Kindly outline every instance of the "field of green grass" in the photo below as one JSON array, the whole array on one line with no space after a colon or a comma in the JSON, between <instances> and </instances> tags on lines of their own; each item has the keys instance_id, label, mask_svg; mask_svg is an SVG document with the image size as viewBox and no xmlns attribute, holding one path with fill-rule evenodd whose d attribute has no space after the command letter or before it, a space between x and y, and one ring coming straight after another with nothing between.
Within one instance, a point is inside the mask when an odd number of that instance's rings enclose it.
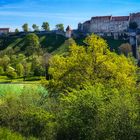
<instances>
[{"instance_id":1,"label":"field of green grass","mask_svg":"<svg viewBox=\"0 0 140 140\"><path fill-rule=\"evenodd\" d=\"M47 95L47 90L39 84L0 84L0 97L7 96L18 95L22 95L20 94L27 92L25 93L29 93L36 92L41 94L42 92L43 94L46 93Z\"/></svg>"},{"instance_id":2,"label":"field of green grass","mask_svg":"<svg viewBox=\"0 0 140 140\"><path fill-rule=\"evenodd\" d=\"M7 84L5 83L9 84L7 83L20 84L40 84L41 80L45 80L45 77L32 77L26 78L25 82L23 78L13 79L12 80L8 78L6 77L8 76L0 76L0 84L5 84L3 83Z\"/></svg>"}]
</instances>

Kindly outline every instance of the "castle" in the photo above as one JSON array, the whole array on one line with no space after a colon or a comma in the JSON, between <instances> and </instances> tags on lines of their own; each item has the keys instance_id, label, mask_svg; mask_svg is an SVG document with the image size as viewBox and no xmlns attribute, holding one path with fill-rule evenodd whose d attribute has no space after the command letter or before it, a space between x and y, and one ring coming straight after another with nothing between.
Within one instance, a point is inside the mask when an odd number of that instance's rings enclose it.
<instances>
[{"instance_id":1,"label":"castle","mask_svg":"<svg viewBox=\"0 0 140 140\"><path fill-rule=\"evenodd\" d=\"M134 13L127 16L100 16L92 17L91 20L87 21L83 23L79 23L78 25L78 29L80 32L87 33L95 33L101 35L108 34L106 35L117 34L122 34L127 32L129 27L129 24L135 22L137 23L139 29L140 27L140 13Z\"/></svg>"}]
</instances>

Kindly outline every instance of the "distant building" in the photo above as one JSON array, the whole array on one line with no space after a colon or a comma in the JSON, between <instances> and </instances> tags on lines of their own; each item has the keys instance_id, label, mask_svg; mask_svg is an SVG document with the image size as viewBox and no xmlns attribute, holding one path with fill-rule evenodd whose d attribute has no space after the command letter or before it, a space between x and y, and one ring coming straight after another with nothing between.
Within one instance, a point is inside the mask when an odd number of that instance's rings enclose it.
<instances>
[{"instance_id":1,"label":"distant building","mask_svg":"<svg viewBox=\"0 0 140 140\"><path fill-rule=\"evenodd\" d=\"M91 18L91 20L89 20L83 23L79 23L78 26L78 30L84 33L88 33L105 34L110 34L108 35L112 34L114 35L115 34L122 34L128 30L130 22L136 22L138 24L138 28L140 28L140 13L134 13L127 16L96 16Z\"/></svg>"},{"instance_id":2,"label":"distant building","mask_svg":"<svg viewBox=\"0 0 140 140\"><path fill-rule=\"evenodd\" d=\"M2 34L6 34L10 32L10 28L0 28L0 36Z\"/></svg>"},{"instance_id":3,"label":"distant building","mask_svg":"<svg viewBox=\"0 0 140 140\"><path fill-rule=\"evenodd\" d=\"M72 30L69 25L66 29L66 36L67 38L71 38L72 36Z\"/></svg>"}]
</instances>

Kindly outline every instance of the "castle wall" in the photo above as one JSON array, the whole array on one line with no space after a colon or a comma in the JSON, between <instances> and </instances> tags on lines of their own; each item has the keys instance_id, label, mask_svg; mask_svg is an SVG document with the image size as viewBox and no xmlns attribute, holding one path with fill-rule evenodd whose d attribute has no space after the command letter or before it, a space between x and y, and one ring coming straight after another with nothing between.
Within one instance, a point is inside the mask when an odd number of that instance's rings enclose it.
<instances>
[{"instance_id":1,"label":"castle wall","mask_svg":"<svg viewBox=\"0 0 140 140\"><path fill-rule=\"evenodd\" d=\"M109 29L110 19L112 17L108 16L106 17L100 17L102 18L98 17L94 17L91 19L91 23L89 29L90 27L89 31L90 29L90 32L96 32L94 33L98 32L96 33L101 32L105 32L103 33L108 32Z\"/></svg>"},{"instance_id":2,"label":"castle wall","mask_svg":"<svg viewBox=\"0 0 140 140\"><path fill-rule=\"evenodd\" d=\"M136 22L138 24L138 28L140 28L140 13L133 13L135 14L130 14L131 22Z\"/></svg>"},{"instance_id":3,"label":"castle wall","mask_svg":"<svg viewBox=\"0 0 140 140\"><path fill-rule=\"evenodd\" d=\"M110 16L104 16L92 17L90 21L87 21L82 24L79 24L78 30L79 29L81 31L89 33L94 33L92 32L97 33L121 33L126 32L129 27L129 23L131 22L135 22L133 21L137 22L139 29L140 27L140 13L135 13L137 14L130 14L130 16L118 16L114 17Z\"/></svg>"}]
</instances>

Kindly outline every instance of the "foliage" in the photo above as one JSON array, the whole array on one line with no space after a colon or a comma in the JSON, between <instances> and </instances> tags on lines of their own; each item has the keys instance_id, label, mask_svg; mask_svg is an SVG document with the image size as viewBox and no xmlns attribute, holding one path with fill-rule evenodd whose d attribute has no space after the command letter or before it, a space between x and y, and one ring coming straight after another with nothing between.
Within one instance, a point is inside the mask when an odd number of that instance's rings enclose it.
<instances>
[{"instance_id":1,"label":"foliage","mask_svg":"<svg viewBox=\"0 0 140 140\"><path fill-rule=\"evenodd\" d=\"M84 87L88 85L92 86L96 83L101 83L107 86L114 87L121 89L132 90L135 85L135 72L136 68L131 61L124 56L121 56L109 51L108 47L105 41L99 37L95 35L90 35L92 36L87 37L85 41L86 46L80 46L74 45L70 47L69 52L67 56L60 56L56 55L50 60L50 64L49 73L52 77L52 78L53 79L49 80L48 88L50 88L50 92L57 95L59 93L63 91L64 92L70 91L73 89L84 89Z\"/></svg>"},{"instance_id":2,"label":"foliage","mask_svg":"<svg viewBox=\"0 0 140 140\"><path fill-rule=\"evenodd\" d=\"M3 75L4 73L3 67L0 66L0 75Z\"/></svg>"},{"instance_id":3,"label":"foliage","mask_svg":"<svg viewBox=\"0 0 140 140\"><path fill-rule=\"evenodd\" d=\"M29 31L28 24L26 22L22 27L22 28L24 32L28 32Z\"/></svg>"},{"instance_id":4,"label":"foliage","mask_svg":"<svg viewBox=\"0 0 140 140\"><path fill-rule=\"evenodd\" d=\"M17 77L17 73L16 73L14 68L10 67L8 67L6 71L6 73L7 77L11 79L15 79Z\"/></svg>"},{"instance_id":5,"label":"foliage","mask_svg":"<svg viewBox=\"0 0 140 140\"><path fill-rule=\"evenodd\" d=\"M139 130L138 122L139 120L138 103L135 98L135 96L128 93L123 93L123 94L116 89L109 88L105 88L101 85L97 85L93 87L87 87L87 89L85 90L78 91L74 91L66 96L63 95L60 99L60 108L58 117L58 121L59 127L57 136L58 136L57 140L62 139L69 140L73 139L80 140L94 140L92 139L99 140L137 140L138 138Z\"/></svg>"},{"instance_id":6,"label":"foliage","mask_svg":"<svg viewBox=\"0 0 140 140\"><path fill-rule=\"evenodd\" d=\"M43 30L48 31L50 30L49 23L47 22L43 22L42 27Z\"/></svg>"},{"instance_id":7,"label":"foliage","mask_svg":"<svg viewBox=\"0 0 140 140\"><path fill-rule=\"evenodd\" d=\"M39 31L39 26L38 26L35 24L33 24L32 27L34 30L35 31Z\"/></svg>"},{"instance_id":8,"label":"foliage","mask_svg":"<svg viewBox=\"0 0 140 140\"><path fill-rule=\"evenodd\" d=\"M56 27L57 30L64 31L64 25L62 24L57 24Z\"/></svg>"},{"instance_id":9,"label":"foliage","mask_svg":"<svg viewBox=\"0 0 140 140\"><path fill-rule=\"evenodd\" d=\"M15 33L19 33L19 31L16 27L15 32Z\"/></svg>"},{"instance_id":10,"label":"foliage","mask_svg":"<svg viewBox=\"0 0 140 140\"><path fill-rule=\"evenodd\" d=\"M9 130L5 128L0 128L0 139L3 140L25 140L22 136L16 133L14 133Z\"/></svg>"},{"instance_id":11,"label":"foliage","mask_svg":"<svg viewBox=\"0 0 140 140\"><path fill-rule=\"evenodd\" d=\"M39 39L37 35L33 33L26 35L25 39L26 45L27 46L26 50L28 54L28 55L32 55L33 53L37 52L37 51L40 46Z\"/></svg>"}]
</instances>

